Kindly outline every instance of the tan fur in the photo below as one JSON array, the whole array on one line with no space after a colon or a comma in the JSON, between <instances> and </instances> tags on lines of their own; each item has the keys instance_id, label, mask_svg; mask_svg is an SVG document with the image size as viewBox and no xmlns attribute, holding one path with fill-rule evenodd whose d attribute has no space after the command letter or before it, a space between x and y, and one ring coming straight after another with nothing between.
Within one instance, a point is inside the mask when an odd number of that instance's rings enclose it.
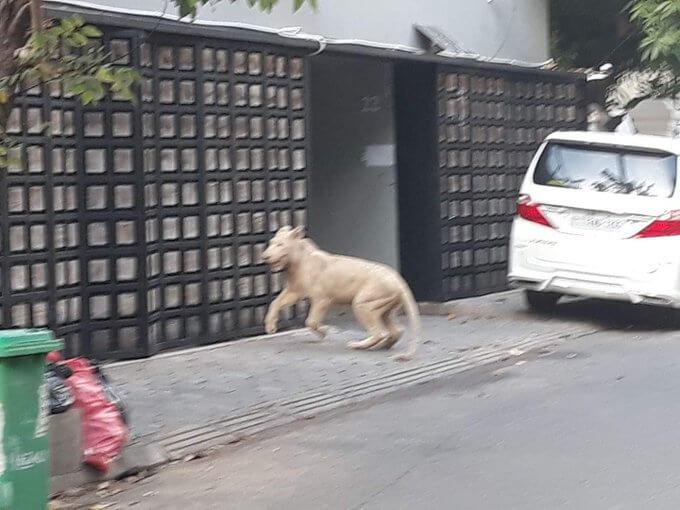
<instances>
[{"instance_id":1,"label":"tan fur","mask_svg":"<svg viewBox=\"0 0 680 510\"><path fill-rule=\"evenodd\" d=\"M334 305L351 305L356 318L370 334L365 340L348 344L352 349L390 349L400 338L404 331L393 322L396 311L403 307L407 313L412 330L412 342L408 351L393 357L400 361L410 360L415 353L420 332L420 318L417 305L407 284L399 274L388 266L356 258L331 254L320 249L310 239L305 239L303 228L282 227L273 237L263 255L264 261L276 271L285 271L287 278L286 286L278 297L272 302L265 319L265 330L270 334L276 332L280 310L308 297L310 305L306 326L323 338L328 331L323 322L330 307Z\"/></svg>"}]
</instances>

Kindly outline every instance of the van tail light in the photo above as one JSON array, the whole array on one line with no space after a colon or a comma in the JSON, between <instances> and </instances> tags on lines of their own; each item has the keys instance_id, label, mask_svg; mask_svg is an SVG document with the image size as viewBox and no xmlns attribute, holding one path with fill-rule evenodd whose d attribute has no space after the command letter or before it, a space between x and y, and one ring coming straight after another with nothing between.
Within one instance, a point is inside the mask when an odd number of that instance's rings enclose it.
<instances>
[{"instance_id":1,"label":"van tail light","mask_svg":"<svg viewBox=\"0 0 680 510\"><path fill-rule=\"evenodd\" d=\"M526 220L552 228L553 227L541 211L538 204L532 202L530 195L523 194L519 196L517 204L517 212L518 216Z\"/></svg>"},{"instance_id":2,"label":"van tail light","mask_svg":"<svg viewBox=\"0 0 680 510\"><path fill-rule=\"evenodd\" d=\"M633 237L637 238L646 238L663 237L676 236L680 235L680 211L671 211L657 218L640 232Z\"/></svg>"}]
</instances>

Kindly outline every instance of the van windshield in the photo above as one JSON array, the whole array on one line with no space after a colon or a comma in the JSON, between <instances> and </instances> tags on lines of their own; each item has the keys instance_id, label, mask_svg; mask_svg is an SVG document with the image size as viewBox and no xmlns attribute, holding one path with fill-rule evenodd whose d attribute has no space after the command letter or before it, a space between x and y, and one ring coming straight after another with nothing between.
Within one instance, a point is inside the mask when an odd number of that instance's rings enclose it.
<instances>
[{"instance_id":1,"label":"van windshield","mask_svg":"<svg viewBox=\"0 0 680 510\"><path fill-rule=\"evenodd\" d=\"M565 143L550 143L542 154L534 173L534 183L541 185L622 194L667 198L673 194L676 181L677 157L670 153L599 147Z\"/></svg>"}]
</instances>

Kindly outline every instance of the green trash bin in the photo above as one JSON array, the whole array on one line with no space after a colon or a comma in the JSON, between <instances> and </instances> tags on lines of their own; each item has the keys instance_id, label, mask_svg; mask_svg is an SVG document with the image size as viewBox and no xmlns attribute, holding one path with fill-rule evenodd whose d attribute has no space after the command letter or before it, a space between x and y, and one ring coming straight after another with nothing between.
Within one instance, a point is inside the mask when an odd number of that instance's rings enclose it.
<instances>
[{"instance_id":1,"label":"green trash bin","mask_svg":"<svg viewBox=\"0 0 680 510\"><path fill-rule=\"evenodd\" d=\"M48 352L61 349L62 345L49 330L0 330L0 510L44 510L48 507L50 474L48 426L49 422L49 397L44 375L45 357Z\"/></svg>"}]
</instances>

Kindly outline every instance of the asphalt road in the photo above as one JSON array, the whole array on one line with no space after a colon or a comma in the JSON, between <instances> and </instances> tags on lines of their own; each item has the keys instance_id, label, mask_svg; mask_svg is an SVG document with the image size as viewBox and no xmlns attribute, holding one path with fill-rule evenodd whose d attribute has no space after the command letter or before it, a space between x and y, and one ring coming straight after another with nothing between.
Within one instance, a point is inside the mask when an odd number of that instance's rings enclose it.
<instances>
[{"instance_id":1,"label":"asphalt road","mask_svg":"<svg viewBox=\"0 0 680 510\"><path fill-rule=\"evenodd\" d=\"M229 447L210 457L176 464L148 479L114 488L123 492L99 500L113 508L158 509L430 509L493 510L608 509L680 509L680 335L667 325L655 326L654 314L642 314L631 326L626 308L615 308L617 316L609 321L613 329L565 344L553 352L537 352L509 365L492 367L410 390L368 405L315 419L259 441ZM575 316L591 313L592 303L562 310Z\"/></svg>"}]
</instances>

